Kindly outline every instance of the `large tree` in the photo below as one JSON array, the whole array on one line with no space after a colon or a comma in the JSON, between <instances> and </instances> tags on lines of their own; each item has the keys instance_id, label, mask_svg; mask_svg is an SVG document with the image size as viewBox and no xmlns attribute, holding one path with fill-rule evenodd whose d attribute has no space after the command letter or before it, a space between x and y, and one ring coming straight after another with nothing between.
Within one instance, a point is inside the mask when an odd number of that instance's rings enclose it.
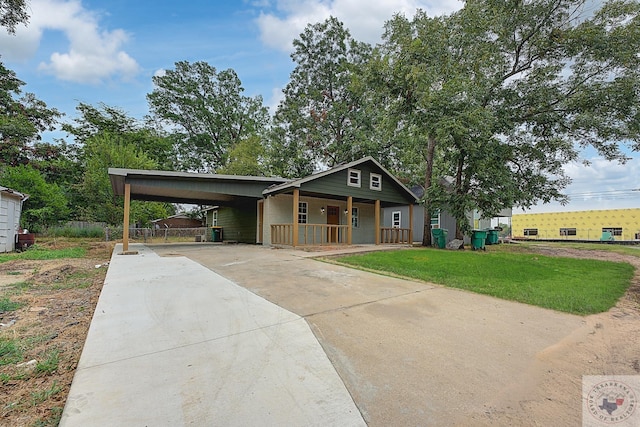
<instances>
[{"instance_id":1,"label":"large tree","mask_svg":"<svg viewBox=\"0 0 640 427\"><path fill-rule=\"evenodd\" d=\"M275 174L286 176L299 176L310 173L319 165L332 166L371 154L380 157L380 145L371 137L375 115L365 108L363 87L358 84L357 77L370 57L371 47L352 38L349 32L338 19L331 17L323 22L308 26L293 43L294 51L290 56L297 65L290 75L290 81L284 90L284 97L274 116L274 126L269 139L269 156Z\"/></svg>"},{"instance_id":2,"label":"large tree","mask_svg":"<svg viewBox=\"0 0 640 427\"><path fill-rule=\"evenodd\" d=\"M28 93L21 96L21 88L25 83L16 77L16 73L0 64L0 165L14 166L29 163L34 143L40 140L42 131L53 130L61 114L57 110L48 108L44 102L36 98L34 94Z\"/></svg>"},{"instance_id":3,"label":"large tree","mask_svg":"<svg viewBox=\"0 0 640 427\"><path fill-rule=\"evenodd\" d=\"M539 201L567 200L561 191L569 181L561 166L579 158L581 148L591 146L607 159L624 161L623 145L636 149L640 143L638 104L640 95L640 25L637 1L609 1L589 16L583 0L546 0L506 2L494 0L469 0L463 9L449 16L433 18L419 11L411 21L399 15L387 23L383 46L372 64L380 85L391 94L389 106L398 128L414 137L413 151L424 159L426 200L451 211L458 220L457 236L469 230L468 210L478 209L490 217L502 208L516 206L529 207ZM425 213L425 244L429 243L430 233L428 217L433 206L428 204Z\"/></svg>"},{"instance_id":4,"label":"large tree","mask_svg":"<svg viewBox=\"0 0 640 427\"><path fill-rule=\"evenodd\" d=\"M225 166L229 160L229 151L241 141L251 136L263 134L269 121L268 110L264 107L261 96L249 97L242 95L244 89L236 73L231 69L220 71L205 62L190 63L186 61L176 62L174 70L167 70L165 74L152 77L156 88L147 96L151 111L156 117L170 128L173 135L178 156L178 168L187 171L212 172Z\"/></svg>"}]
</instances>

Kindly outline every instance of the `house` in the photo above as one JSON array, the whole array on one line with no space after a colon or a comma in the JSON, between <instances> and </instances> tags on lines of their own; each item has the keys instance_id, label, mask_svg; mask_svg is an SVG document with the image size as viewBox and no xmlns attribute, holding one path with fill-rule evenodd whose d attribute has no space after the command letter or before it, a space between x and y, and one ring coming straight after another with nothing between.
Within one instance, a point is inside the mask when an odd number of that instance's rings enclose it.
<instances>
[{"instance_id":1,"label":"house","mask_svg":"<svg viewBox=\"0 0 640 427\"><path fill-rule=\"evenodd\" d=\"M635 208L627 209L593 210L579 211L518 214L514 215L512 219L512 234L513 238L559 240L623 240L627 241L640 240L640 209Z\"/></svg>"},{"instance_id":2,"label":"house","mask_svg":"<svg viewBox=\"0 0 640 427\"><path fill-rule=\"evenodd\" d=\"M430 228L444 229L448 230L446 244L455 239L455 233L457 221L452 215L445 210L438 210L430 219ZM409 215L408 216L409 206L398 206L384 209L383 218L384 225L390 227L408 227ZM414 214L412 224L414 241L419 242L423 241L424 231L424 207L420 204L416 204L413 208ZM492 218L483 218L481 213L474 211L468 213L467 218L472 229L484 229L492 227ZM419 200L424 196L424 188L418 185L410 188ZM511 217L511 209L503 209L496 217ZM470 241L470 236L465 236L464 242L468 244Z\"/></svg>"},{"instance_id":3,"label":"house","mask_svg":"<svg viewBox=\"0 0 640 427\"><path fill-rule=\"evenodd\" d=\"M151 222L153 227L157 229L170 228L193 228L202 227L203 225L201 220L192 218L184 213L178 213L180 214L173 215L166 218L152 220Z\"/></svg>"},{"instance_id":4,"label":"house","mask_svg":"<svg viewBox=\"0 0 640 427\"><path fill-rule=\"evenodd\" d=\"M381 221L383 209L407 205L407 216L412 218L416 196L371 156L296 180L277 178L137 170L110 168L109 172L114 194L125 196L125 227L128 221L128 199L166 201L180 203L194 203L215 206L207 211L207 225L222 227L224 239L247 243L288 246L353 244L408 243L413 239L411 227L385 227Z\"/></svg>"},{"instance_id":5,"label":"house","mask_svg":"<svg viewBox=\"0 0 640 427\"><path fill-rule=\"evenodd\" d=\"M0 186L0 252L11 252L15 250L15 246L20 225L20 220L23 202L27 200L29 196L10 189L6 187Z\"/></svg>"}]
</instances>

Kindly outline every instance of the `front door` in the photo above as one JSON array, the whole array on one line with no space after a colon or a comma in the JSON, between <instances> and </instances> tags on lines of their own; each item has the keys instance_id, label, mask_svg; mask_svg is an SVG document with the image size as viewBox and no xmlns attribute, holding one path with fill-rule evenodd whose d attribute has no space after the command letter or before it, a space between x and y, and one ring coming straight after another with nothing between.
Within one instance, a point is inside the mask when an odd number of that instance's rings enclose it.
<instances>
[{"instance_id":1,"label":"front door","mask_svg":"<svg viewBox=\"0 0 640 427\"><path fill-rule=\"evenodd\" d=\"M339 207L335 206L327 206L327 225L339 225ZM329 227L328 232L327 239L328 243L338 243L338 227Z\"/></svg>"}]
</instances>

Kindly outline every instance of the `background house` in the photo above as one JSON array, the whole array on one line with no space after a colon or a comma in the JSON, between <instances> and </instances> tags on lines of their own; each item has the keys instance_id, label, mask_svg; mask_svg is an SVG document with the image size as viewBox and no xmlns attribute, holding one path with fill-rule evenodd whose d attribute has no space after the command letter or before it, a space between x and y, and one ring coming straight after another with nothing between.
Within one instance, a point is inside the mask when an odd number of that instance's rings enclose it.
<instances>
[{"instance_id":1,"label":"background house","mask_svg":"<svg viewBox=\"0 0 640 427\"><path fill-rule=\"evenodd\" d=\"M153 227L157 229L170 228L195 228L203 226L203 222L198 219L194 219L190 217L184 213L173 215L166 218L152 220L151 222Z\"/></svg>"},{"instance_id":2,"label":"background house","mask_svg":"<svg viewBox=\"0 0 640 427\"><path fill-rule=\"evenodd\" d=\"M10 252L15 250L15 245L20 226L20 218L24 201L28 200L28 195L17 192L6 187L0 186L0 252Z\"/></svg>"}]
</instances>

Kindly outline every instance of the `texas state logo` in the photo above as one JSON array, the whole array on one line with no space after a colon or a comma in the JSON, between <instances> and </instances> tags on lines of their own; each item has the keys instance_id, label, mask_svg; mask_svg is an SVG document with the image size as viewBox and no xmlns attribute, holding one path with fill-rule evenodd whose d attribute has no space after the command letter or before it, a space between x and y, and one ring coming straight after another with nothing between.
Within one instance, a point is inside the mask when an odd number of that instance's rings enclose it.
<instances>
[{"instance_id":1,"label":"texas state logo","mask_svg":"<svg viewBox=\"0 0 640 427\"><path fill-rule=\"evenodd\" d=\"M583 396L584 400L583 413L583 426L590 426L614 425L619 426L640 426L640 415L637 409L637 394L640 390L640 376L617 376L613 377L599 376L584 376L583 381Z\"/></svg>"}]
</instances>

